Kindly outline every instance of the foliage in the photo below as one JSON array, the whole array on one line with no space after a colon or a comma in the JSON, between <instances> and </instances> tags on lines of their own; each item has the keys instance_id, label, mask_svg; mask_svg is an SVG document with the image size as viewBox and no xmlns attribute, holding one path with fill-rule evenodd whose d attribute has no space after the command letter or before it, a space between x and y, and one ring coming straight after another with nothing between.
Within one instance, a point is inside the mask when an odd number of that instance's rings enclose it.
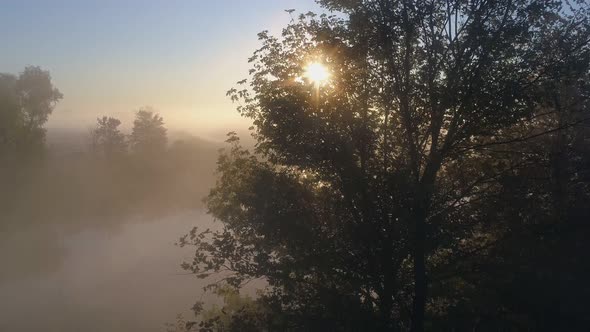
<instances>
[{"instance_id":1,"label":"foliage","mask_svg":"<svg viewBox=\"0 0 590 332\"><path fill-rule=\"evenodd\" d=\"M334 16L307 14L293 20L278 38L264 32L259 35L262 45L251 58L250 79L239 82L242 86L227 93L235 101L240 101L239 113L253 119L258 143L254 154L242 148L235 134L230 136L231 149L220 157L218 164L219 181L207 200L210 213L223 222L223 231L191 231L180 243L197 247L194 259L183 267L203 277L223 271L229 275L226 283L236 288L253 279L264 278L269 284L261 299L282 322L281 330L437 330L437 326L453 328L541 328L544 317L533 306L519 310L519 296L491 295L494 288L546 279L534 277L535 248L543 248L550 234L534 224L542 219L553 226L571 219L564 211L578 211L577 221L588 213L574 197L587 197L588 189L578 172L587 168L581 153L587 149L586 134L565 131L589 123L587 89L590 30L587 4L542 0L456 1L354 1L328 0L319 2L346 15ZM331 79L319 88L306 82L303 67L310 61L323 63L331 71ZM566 315L554 315L553 326L581 322ZM573 316L584 317L575 296L567 298ZM563 256L569 247L553 234L552 239ZM530 266L508 264L506 256L531 262ZM552 178L542 186L532 179L543 173ZM559 265L546 265L555 283ZM588 229L584 223L570 225L575 232ZM542 144L545 138L557 145L553 150ZM523 291L523 296L533 301L538 294ZM525 253L518 247L521 240L530 245ZM569 149L568 168L561 164ZM543 167L534 167L535 163L554 160ZM566 274L579 279L575 268ZM575 251L575 261L581 261L580 251ZM575 187L580 193L564 193Z\"/></svg>"},{"instance_id":2,"label":"foliage","mask_svg":"<svg viewBox=\"0 0 590 332\"><path fill-rule=\"evenodd\" d=\"M242 295L234 289L229 287L222 287L215 290L215 294L220 297L223 306L213 305L208 308L204 308L203 303L199 302L193 306L193 311L198 321L187 320L181 315L178 316L175 324L167 324L168 327L167 332L194 331L202 332L223 331L268 331L269 327L266 315L266 309L260 302L253 300L249 295Z\"/></svg>"},{"instance_id":3,"label":"foliage","mask_svg":"<svg viewBox=\"0 0 590 332\"><path fill-rule=\"evenodd\" d=\"M0 159L19 157L29 157L42 151L44 145L45 131L43 127L57 102L62 98L62 94L52 85L50 74L39 67L29 66L17 77L10 74L0 74Z\"/></svg>"},{"instance_id":4,"label":"foliage","mask_svg":"<svg viewBox=\"0 0 590 332\"><path fill-rule=\"evenodd\" d=\"M116 155L120 155L121 153L126 152L127 145L125 136L118 128L121 123L119 119L104 116L101 118L97 118L97 127L91 131L91 147L95 152L107 157L112 157Z\"/></svg>"},{"instance_id":5,"label":"foliage","mask_svg":"<svg viewBox=\"0 0 590 332\"><path fill-rule=\"evenodd\" d=\"M162 117L149 108L145 108L139 110L136 114L136 119L134 120L132 132L130 136L130 144L132 151L138 154L151 155L162 152L166 149L167 141L166 130Z\"/></svg>"}]
</instances>

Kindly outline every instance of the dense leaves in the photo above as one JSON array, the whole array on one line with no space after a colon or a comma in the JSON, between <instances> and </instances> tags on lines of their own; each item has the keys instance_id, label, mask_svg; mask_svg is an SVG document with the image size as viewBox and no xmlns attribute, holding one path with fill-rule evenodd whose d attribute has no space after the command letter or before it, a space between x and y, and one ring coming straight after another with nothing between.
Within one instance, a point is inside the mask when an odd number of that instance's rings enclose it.
<instances>
[{"instance_id":1,"label":"dense leaves","mask_svg":"<svg viewBox=\"0 0 590 332\"><path fill-rule=\"evenodd\" d=\"M273 330L413 330L513 328L542 329L558 326L580 326L587 315L578 295L564 296L564 292L587 292L581 266L584 244L576 237L588 234L587 215L582 202L588 195L587 172L588 77L590 31L587 4L543 0L493 1L320 1L328 8L344 12L335 16L300 15L277 38L264 32L259 35L262 45L251 58L251 77L227 93L240 104L238 111L254 120L257 146L253 153L241 148L236 136L230 136L231 149L218 160L219 181L208 197L209 212L224 223L221 231L190 232L180 244L197 246L195 258L183 266L203 277L223 270L230 285L237 287L252 279L264 279L269 285L259 301L267 304L283 325L264 327ZM330 70L330 80L320 86L307 80L303 70L309 62L320 62ZM566 268L556 262L565 257L573 257ZM560 276L570 278L571 284L558 281ZM561 308L551 316L545 315L555 307Z\"/></svg>"},{"instance_id":2,"label":"dense leaves","mask_svg":"<svg viewBox=\"0 0 590 332\"><path fill-rule=\"evenodd\" d=\"M167 144L166 128L164 126L164 122L162 117L149 108L145 108L139 110L136 114L136 119L134 120L132 132L130 136L130 145L132 150L136 153L148 156L163 152L166 148Z\"/></svg>"},{"instance_id":3,"label":"dense leaves","mask_svg":"<svg viewBox=\"0 0 590 332\"><path fill-rule=\"evenodd\" d=\"M43 127L57 102L62 98L62 94L52 85L50 73L38 67L30 66L17 76L0 73L0 164L15 159L29 158L42 152L45 138L45 131Z\"/></svg>"},{"instance_id":4,"label":"dense leaves","mask_svg":"<svg viewBox=\"0 0 590 332\"><path fill-rule=\"evenodd\" d=\"M102 118L98 118L96 128L91 131L91 146L94 152L107 157L112 157L125 152L127 148L127 144L125 136L118 128L121 123L119 119L103 116Z\"/></svg>"}]
</instances>

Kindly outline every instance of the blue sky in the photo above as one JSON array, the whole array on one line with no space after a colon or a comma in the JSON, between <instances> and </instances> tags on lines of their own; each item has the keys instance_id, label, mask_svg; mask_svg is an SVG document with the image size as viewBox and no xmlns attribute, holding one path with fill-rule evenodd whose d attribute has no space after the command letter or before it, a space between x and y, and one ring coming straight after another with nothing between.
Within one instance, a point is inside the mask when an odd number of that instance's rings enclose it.
<instances>
[{"instance_id":1,"label":"blue sky","mask_svg":"<svg viewBox=\"0 0 590 332\"><path fill-rule=\"evenodd\" d=\"M186 129L228 127L243 124L224 93L237 81L245 77L248 69L247 59L258 44L256 34L265 29L277 32L289 22L289 15L283 10L293 8L300 12L320 10L313 0L176 0L164 1L146 0L60 1L0 0L0 72L18 73L27 65L37 65L51 71L55 85L64 93L64 100L57 106L48 127L74 126L87 128L98 115L114 115L129 125L135 110L144 105L155 107L167 120L169 126Z\"/></svg>"}]
</instances>

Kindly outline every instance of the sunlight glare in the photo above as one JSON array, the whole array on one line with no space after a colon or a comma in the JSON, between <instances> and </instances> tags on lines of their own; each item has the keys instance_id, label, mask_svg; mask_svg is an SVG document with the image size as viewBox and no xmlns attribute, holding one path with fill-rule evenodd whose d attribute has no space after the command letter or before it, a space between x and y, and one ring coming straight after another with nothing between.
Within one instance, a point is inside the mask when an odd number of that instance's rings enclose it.
<instances>
[{"instance_id":1,"label":"sunlight glare","mask_svg":"<svg viewBox=\"0 0 590 332\"><path fill-rule=\"evenodd\" d=\"M311 82L319 85L327 81L330 76L330 74L328 70L325 66L320 63L315 62L309 64L305 69L305 75Z\"/></svg>"}]
</instances>

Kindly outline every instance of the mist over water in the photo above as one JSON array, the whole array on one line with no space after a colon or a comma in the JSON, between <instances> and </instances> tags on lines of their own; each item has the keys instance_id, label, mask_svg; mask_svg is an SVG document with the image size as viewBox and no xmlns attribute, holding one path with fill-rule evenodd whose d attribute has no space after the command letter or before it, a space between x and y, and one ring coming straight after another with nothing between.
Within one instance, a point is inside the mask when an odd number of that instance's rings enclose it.
<instances>
[{"instance_id":1,"label":"mist over water","mask_svg":"<svg viewBox=\"0 0 590 332\"><path fill-rule=\"evenodd\" d=\"M202 295L202 287L207 283L183 272L179 266L182 259L190 259L193 253L190 248L180 248L174 245L179 236L194 227L212 227L212 219L201 210L190 210L170 216L151 219L136 217L121 220L117 228L99 229L90 227L75 233L62 232L58 226L42 228L37 227L10 233L0 233L1 259L3 266L0 278L0 331L164 331L164 323L174 321L177 314L186 312Z\"/></svg>"},{"instance_id":2,"label":"mist over water","mask_svg":"<svg viewBox=\"0 0 590 332\"><path fill-rule=\"evenodd\" d=\"M0 331L164 331L167 323L174 322L179 314L192 318L191 308L198 300L208 304L218 303L219 298L202 290L212 280L201 280L181 269L181 262L193 260L194 248L181 248L174 243L195 226L202 229L219 227L205 211L203 199L215 182L215 164L222 144L220 140L209 140L185 131L170 130L158 122L158 114L147 110L145 114L149 135L136 142L128 131L117 132L124 145L122 150L107 149L109 142L101 142L100 149L92 144L93 130L48 128L43 150L32 154L28 160L10 159L0 160L0 255ZM158 143L148 139L151 135L159 139Z\"/></svg>"}]
</instances>

